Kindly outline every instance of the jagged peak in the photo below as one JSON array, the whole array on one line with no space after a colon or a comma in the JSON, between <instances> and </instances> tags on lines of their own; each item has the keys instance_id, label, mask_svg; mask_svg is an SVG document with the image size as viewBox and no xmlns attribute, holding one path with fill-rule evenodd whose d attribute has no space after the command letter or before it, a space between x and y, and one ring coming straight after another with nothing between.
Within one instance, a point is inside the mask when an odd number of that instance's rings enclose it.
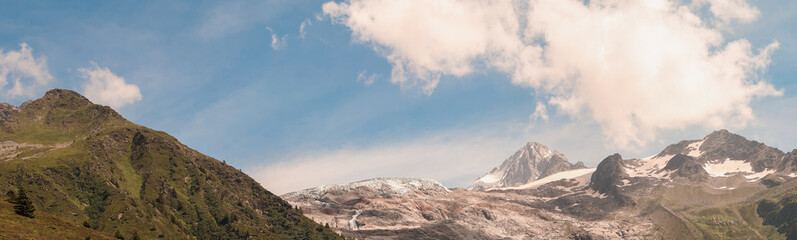
<instances>
[{"instance_id":1,"label":"jagged peak","mask_svg":"<svg viewBox=\"0 0 797 240\"><path fill-rule=\"evenodd\" d=\"M548 149L548 146L545 145L538 142L532 141L529 142L525 145L530 148L535 148L540 147L538 148Z\"/></svg>"}]
</instances>

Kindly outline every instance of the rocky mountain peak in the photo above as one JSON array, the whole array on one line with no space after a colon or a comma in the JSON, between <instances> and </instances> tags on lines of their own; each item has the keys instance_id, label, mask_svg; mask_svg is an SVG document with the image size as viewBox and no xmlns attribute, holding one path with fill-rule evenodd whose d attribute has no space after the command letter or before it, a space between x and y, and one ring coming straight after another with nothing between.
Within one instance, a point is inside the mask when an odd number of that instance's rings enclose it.
<instances>
[{"instance_id":1,"label":"rocky mountain peak","mask_svg":"<svg viewBox=\"0 0 797 240\"><path fill-rule=\"evenodd\" d=\"M19 108L15 106L8 103L0 103L0 122L6 121L19 112Z\"/></svg>"},{"instance_id":2,"label":"rocky mountain peak","mask_svg":"<svg viewBox=\"0 0 797 240\"><path fill-rule=\"evenodd\" d=\"M629 178L628 174L625 170L625 164L622 157L619 153L616 153L607 157L600 162L592 176L588 187L596 192L610 196L616 199L620 204L627 205L633 204L631 199L620 192L619 187L624 185L623 180Z\"/></svg>"},{"instance_id":3,"label":"rocky mountain peak","mask_svg":"<svg viewBox=\"0 0 797 240\"><path fill-rule=\"evenodd\" d=\"M26 104L26 108L33 108L37 109L44 108L53 108L60 109L75 110L86 106L94 104L83 96L75 91L63 89L53 89L48 91L47 91L43 97Z\"/></svg>"},{"instance_id":4,"label":"rocky mountain peak","mask_svg":"<svg viewBox=\"0 0 797 240\"><path fill-rule=\"evenodd\" d=\"M473 183L468 189L473 190L486 190L494 188L510 187L514 187L523 185L544 177L560 172L574 169L585 168L584 164L580 162L575 164L570 163L564 155L555 150L553 150L542 144L535 142L529 142L522 147L500 165Z\"/></svg>"},{"instance_id":5,"label":"rocky mountain peak","mask_svg":"<svg viewBox=\"0 0 797 240\"><path fill-rule=\"evenodd\" d=\"M769 169L773 169L777 168L784 154L782 151L759 142L752 140L731 132L725 129L721 129L711 133L699 140L690 140L684 141L668 146L657 157L671 156L681 154L695 158L700 163L720 163L729 160L743 160L750 163L756 173Z\"/></svg>"}]
</instances>

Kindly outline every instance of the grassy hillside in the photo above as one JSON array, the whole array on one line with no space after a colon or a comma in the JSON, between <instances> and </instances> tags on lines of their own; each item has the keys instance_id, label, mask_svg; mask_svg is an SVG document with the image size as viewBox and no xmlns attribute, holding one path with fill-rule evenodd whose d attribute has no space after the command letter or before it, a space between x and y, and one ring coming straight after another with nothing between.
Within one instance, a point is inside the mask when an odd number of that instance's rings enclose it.
<instances>
[{"instance_id":1,"label":"grassy hillside","mask_svg":"<svg viewBox=\"0 0 797 240\"><path fill-rule=\"evenodd\" d=\"M0 239L85 239L88 237L95 240L108 239L117 239L112 236L54 216L46 213L38 212L35 218L30 218L14 214L13 205L5 201L0 201Z\"/></svg>"},{"instance_id":2,"label":"grassy hillside","mask_svg":"<svg viewBox=\"0 0 797 240\"><path fill-rule=\"evenodd\" d=\"M750 207L755 209L755 213L762 218L761 224L776 228L778 232L788 237L788 239L797 239L797 179L793 179L779 186L784 190L777 193L772 194L761 200L757 204L750 206Z\"/></svg>"},{"instance_id":3,"label":"grassy hillside","mask_svg":"<svg viewBox=\"0 0 797 240\"><path fill-rule=\"evenodd\" d=\"M136 233L144 239L246 239L335 239L340 237L329 229L314 223L284 201L266 190L241 171L189 148L167 134L129 122L108 107L93 104L75 92L64 90L51 90L42 98L24 105L19 112L8 120L0 123L0 192L5 192L20 185L26 188L37 209L76 223L88 222L93 229L109 234L119 232L127 237Z\"/></svg>"},{"instance_id":4,"label":"grassy hillside","mask_svg":"<svg viewBox=\"0 0 797 240\"><path fill-rule=\"evenodd\" d=\"M797 220L797 214L788 212L789 194L793 194L797 199L797 181L792 181L777 187L769 188L762 184L752 184L744 185L732 191L715 190L703 185L683 185L677 184L672 187L659 189L653 199L647 204L650 209L654 210L658 207L667 211L648 211L651 218L658 226L665 238L684 239L785 239L793 239L797 236L788 235L788 230L794 228L787 223L779 221L790 217Z\"/></svg>"}]
</instances>

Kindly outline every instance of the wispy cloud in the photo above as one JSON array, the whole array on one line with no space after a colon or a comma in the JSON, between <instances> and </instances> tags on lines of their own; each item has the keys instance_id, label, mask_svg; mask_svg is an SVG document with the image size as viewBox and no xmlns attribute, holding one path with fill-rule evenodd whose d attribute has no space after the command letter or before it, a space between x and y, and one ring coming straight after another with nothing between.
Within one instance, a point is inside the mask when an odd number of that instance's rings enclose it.
<instances>
[{"instance_id":1,"label":"wispy cloud","mask_svg":"<svg viewBox=\"0 0 797 240\"><path fill-rule=\"evenodd\" d=\"M374 83L374 81L380 76L376 73L374 73L369 75L367 71L364 70L364 71L359 72L357 78L357 82L361 82L362 83L366 86L369 86Z\"/></svg>"},{"instance_id":2,"label":"wispy cloud","mask_svg":"<svg viewBox=\"0 0 797 240\"><path fill-rule=\"evenodd\" d=\"M535 109L534 113L530 116L531 121L536 121L539 119L544 120L542 121L547 121L549 118L547 111L547 108L545 104L541 102L538 102L535 108Z\"/></svg>"},{"instance_id":3,"label":"wispy cloud","mask_svg":"<svg viewBox=\"0 0 797 240\"><path fill-rule=\"evenodd\" d=\"M218 5L208 10L205 14L204 20L196 31L197 35L203 38L214 38L236 33L250 29L252 29L280 13L287 1L257 1L233 0L231 1L220 1Z\"/></svg>"},{"instance_id":4,"label":"wispy cloud","mask_svg":"<svg viewBox=\"0 0 797 240\"><path fill-rule=\"evenodd\" d=\"M125 105L133 103L141 100L142 96L138 86L126 83L125 79L111 72L107 67L103 68L92 61L90 68L79 68L78 70L87 81L84 86L84 95L93 102L99 104L107 105L117 109Z\"/></svg>"},{"instance_id":5,"label":"wispy cloud","mask_svg":"<svg viewBox=\"0 0 797 240\"><path fill-rule=\"evenodd\" d=\"M301 39L305 39L306 35L306 27L312 25L312 21L309 19L305 19L305 20L301 22L299 29L299 36Z\"/></svg>"},{"instance_id":6,"label":"wispy cloud","mask_svg":"<svg viewBox=\"0 0 797 240\"><path fill-rule=\"evenodd\" d=\"M272 49L277 50L281 49L286 46L287 42L286 43L287 34L280 37L274 32L272 28L268 27L265 28L270 32L271 40L271 45Z\"/></svg>"},{"instance_id":7,"label":"wispy cloud","mask_svg":"<svg viewBox=\"0 0 797 240\"><path fill-rule=\"evenodd\" d=\"M25 43L20 43L20 51L5 51L0 47L0 91L11 83L11 88L5 93L9 98L20 97L34 97L37 90L51 83L53 79L47 68L47 58L43 56L37 58L32 55L33 49Z\"/></svg>"},{"instance_id":8,"label":"wispy cloud","mask_svg":"<svg viewBox=\"0 0 797 240\"><path fill-rule=\"evenodd\" d=\"M608 145L625 150L643 147L655 139L659 133L698 125L713 128L741 128L754 119L751 103L754 99L769 96L779 96L783 93L759 77L769 67L771 54L780 45L775 41L757 50L745 39L726 41L722 34L736 23L750 23L759 16L758 9L743 0L698 0L690 4L674 0L632 1L595 0L591 1L570 0L554 1L537 0L521 1L430 1L350 0L342 3L330 2L323 4L323 12L335 22L350 27L354 41L371 45L392 64L391 81L403 88L418 87L430 95L444 75L459 77L476 72L495 70L507 73L516 85L533 88L536 94L547 99L547 105L575 119L599 123Z\"/></svg>"}]
</instances>

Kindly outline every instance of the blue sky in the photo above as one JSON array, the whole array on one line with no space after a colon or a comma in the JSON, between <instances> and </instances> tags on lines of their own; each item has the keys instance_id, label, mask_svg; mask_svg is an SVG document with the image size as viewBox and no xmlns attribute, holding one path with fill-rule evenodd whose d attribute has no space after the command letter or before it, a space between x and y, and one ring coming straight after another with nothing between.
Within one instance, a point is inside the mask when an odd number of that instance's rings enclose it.
<instances>
[{"instance_id":1,"label":"blue sky","mask_svg":"<svg viewBox=\"0 0 797 240\"><path fill-rule=\"evenodd\" d=\"M113 107L131 121L172 134L187 145L248 172L266 187L280 193L321 184L339 183L377 176L423 177L436 179L451 187L464 187L499 163L526 142L537 141L564 152L572 161L582 161L593 167L606 156L618 151L628 158L654 154L667 145L682 139L698 139L720 126L787 151L797 147L797 130L793 126L796 104L797 34L792 27L797 21L797 3L790 1L753 1L751 6L761 12L754 20L733 22L720 31L725 39L721 46L736 39L748 39L755 54L776 39L780 46L771 53L771 61L759 75L761 79L782 92L782 96L753 96L741 105L750 106L755 117L739 124L693 121L676 128L653 127L657 133L650 139L628 146L616 145L604 128L608 123L563 110L550 100L558 94L511 80L517 75L495 66L482 56L467 60L472 70L464 73L421 65L392 46L391 39L339 19L356 14L352 10L331 20L335 13L321 9L326 1L93 1L0 1L0 46L5 52L20 51L23 42L31 49L34 58L46 61L46 70L53 80L33 87L34 97L9 94L12 83L3 88L0 100L16 104L42 95L49 88L66 88L85 93L89 79L85 74L106 69L129 85L139 88L140 98L117 104ZM409 66L419 66L439 77L432 93L422 89L430 80L408 72L408 82L391 81L396 62L389 61L391 53ZM302 183L286 176L273 177L275 172L306 174ZM538 103L545 104L547 119L532 118ZM304 36L299 30L304 22Z\"/></svg>"}]
</instances>

